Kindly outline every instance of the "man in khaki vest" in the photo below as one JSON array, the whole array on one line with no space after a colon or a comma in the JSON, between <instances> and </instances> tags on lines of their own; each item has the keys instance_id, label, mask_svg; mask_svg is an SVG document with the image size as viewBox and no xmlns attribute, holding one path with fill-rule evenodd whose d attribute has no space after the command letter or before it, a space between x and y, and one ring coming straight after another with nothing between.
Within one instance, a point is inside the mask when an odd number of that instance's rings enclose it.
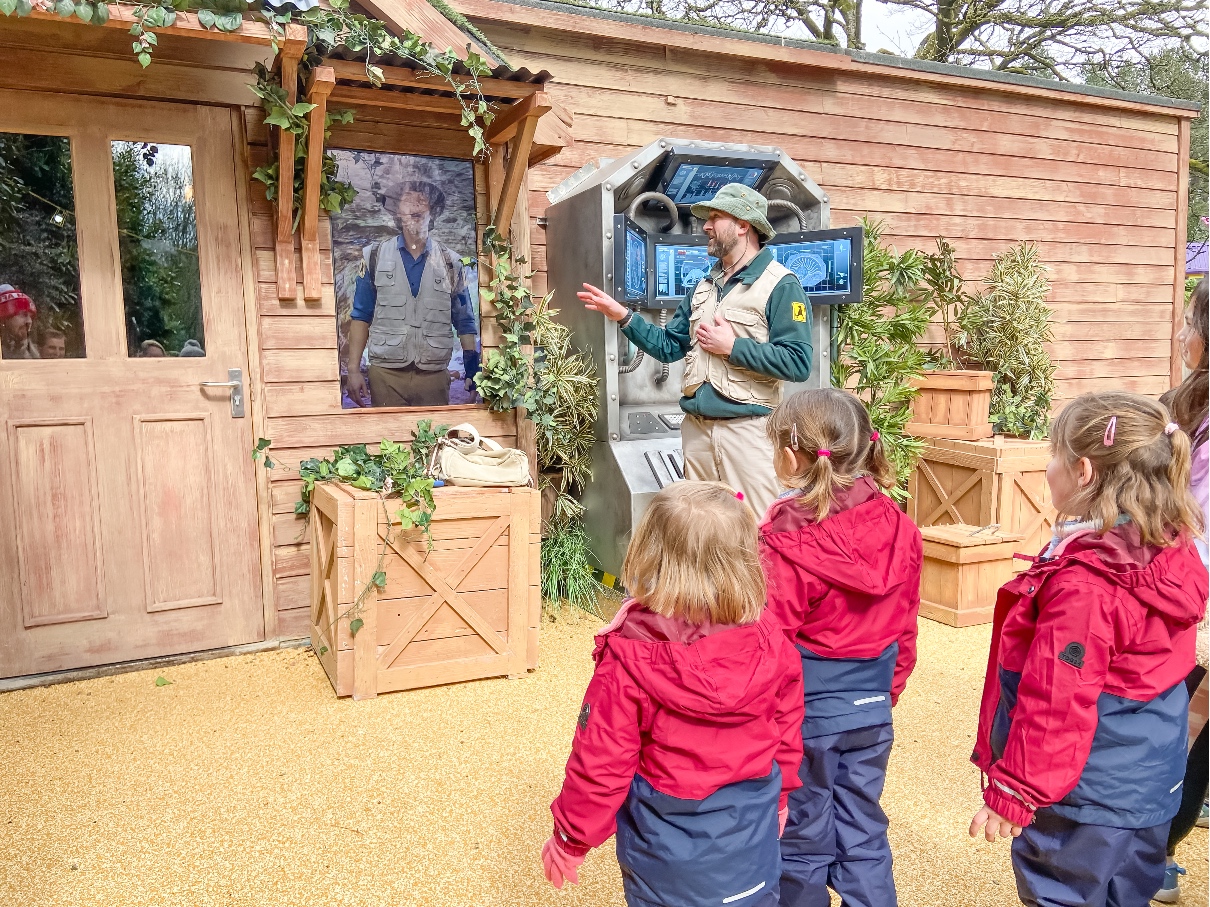
<instances>
[{"instance_id":1,"label":"man in khaki vest","mask_svg":"<svg viewBox=\"0 0 1210 907\"><path fill-rule=\"evenodd\" d=\"M687 414L680 431L688 479L722 481L741 492L760 516L782 490L773 468L774 451L766 433L767 414L781 401L783 382L807 381L812 365L811 308L798 278L778 262L763 244L776 235L767 218L767 201L753 189L737 184L722 186L713 200L692 206L692 214L705 220L709 254L717 259L709 274L687 293L665 329L658 328L588 283L578 295L587 307L618 323L631 342L661 363L686 359L680 408Z\"/></svg>"},{"instance_id":2,"label":"man in khaki vest","mask_svg":"<svg viewBox=\"0 0 1210 907\"><path fill-rule=\"evenodd\" d=\"M445 194L432 182L415 180L402 183L397 197L382 195L379 200L394 216L400 234L363 250L363 270L357 281L350 319L346 387L349 397L360 407L366 393L366 380L360 371L363 352L369 348L369 393L372 406L447 406L450 401L450 374L447 369L453 353L455 332L462 347L466 379L472 379L479 370L476 320L461 258L430 234L431 226L445 209Z\"/></svg>"}]
</instances>

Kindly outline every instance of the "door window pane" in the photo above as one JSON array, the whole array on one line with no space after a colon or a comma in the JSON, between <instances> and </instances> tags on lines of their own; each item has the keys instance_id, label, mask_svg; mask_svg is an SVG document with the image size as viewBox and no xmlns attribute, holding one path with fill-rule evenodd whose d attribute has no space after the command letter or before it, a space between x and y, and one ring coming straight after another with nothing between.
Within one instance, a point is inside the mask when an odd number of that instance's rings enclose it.
<instances>
[{"instance_id":1,"label":"door window pane","mask_svg":"<svg viewBox=\"0 0 1210 907\"><path fill-rule=\"evenodd\" d=\"M80 299L79 270L70 142L69 138L0 132L0 359L84 358L85 342Z\"/></svg>"},{"instance_id":2,"label":"door window pane","mask_svg":"<svg viewBox=\"0 0 1210 907\"><path fill-rule=\"evenodd\" d=\"M191 155L189 146L114 141L112 151L128 347L128 356L146 358L205 356L205 345Z\"/></svg>"}]
</instances>

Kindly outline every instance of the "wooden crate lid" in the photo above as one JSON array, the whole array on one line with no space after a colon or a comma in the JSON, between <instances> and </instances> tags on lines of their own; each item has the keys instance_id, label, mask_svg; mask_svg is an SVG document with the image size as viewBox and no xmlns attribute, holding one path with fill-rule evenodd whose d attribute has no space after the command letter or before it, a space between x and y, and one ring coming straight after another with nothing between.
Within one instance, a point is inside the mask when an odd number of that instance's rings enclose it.
<instances>
[{"instance_id":1,"label":"wooden crate lid","mask_svg":"<svg viewBox=\"0 0 1210 907\"><path fill-rule=\"evenodd\" d=\"M949 524L921 528L924 545L924 557L954 563L975 563L992 560L1009 559L1020 549L1023 538L1020 534L1002 533L998 530L986 530L980 531L981 527L965 524Z\"/></svg>"},{"instance_id":2,"label":"wooden crate lid","mask_svg":"<svg viewBox=\"0 0 1210 907\"><path fill-rule=\"evenodd\" d=\"M1044 470L1051 457L1049 441L1020 439L1002 435L996 435L991 438L976 440L928 439L922 458L929 461L935 461L1000 473L1017 473Z\"/></svg>"},{"instance_id":3,"label":"wooden crate lid","mask_svg":"<svg viewBox=\"0 0 1210 907\"><path fill-rule=\"evenodd\" d=\"M920 377L911 379L911 385L937 390L990 391L994 388L993 372L988 371L939 370L924 372Z\"/></svg>"}]
</instances>

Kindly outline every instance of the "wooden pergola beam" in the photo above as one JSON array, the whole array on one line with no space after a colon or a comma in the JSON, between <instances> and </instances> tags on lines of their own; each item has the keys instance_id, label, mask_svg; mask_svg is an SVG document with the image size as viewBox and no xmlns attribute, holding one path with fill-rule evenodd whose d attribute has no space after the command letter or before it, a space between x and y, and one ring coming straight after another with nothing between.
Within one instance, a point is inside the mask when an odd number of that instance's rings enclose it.
<instances>
[{"instance_id":1,"label":"wooden pergola beam","mask_svg":"<svg viewBox=\"0 0 1210 907\"><path fill-rule=\"evenodd\" d=\"M295 151L295 136L292 132L278 128L278 194L276 210L275 266L279 299L295 299L297 286L293 252L293 198ZM298 87L298 66L307 44L307 28L294 23L285 26L285 40L280 46L278 58L283 88L286 92L288 105L292 106L297 103Z\"/></svg>"},{"instance_id":2,"label":"wooden pergola beam","mask_svg":"<svg viewBox=\"0 0 1210 907\"><path fill-rule=\"evenodd\" d=\"M330 104L414 110L454 114L461 114L463 108L457 98L453 97L424 95L408 92L337 85L329 99Z\"/></svg>"},{"instance_id":3,"label":"wooden pergola beam","mask_svg":"<svg viewBox=\"0 0 1210 907\"><path fill-rule=\"evenodd\" d=\"M301 221L301 253L303 276L303 296L305 300L317 300L321 298L321 265L318 232L321 182L328 97L335 86L335 75L331 67L319 66L312 72L307 89L307 102L317 105L309 112L308 141Z\"/></svg>"},{"instance_id":4,"label":"wooden pergola beam","mask_svg":"<svg viewBox=\"0 0 1210 907\"><path fill-rule=\"evenodd\" d=\"M199 23L197 14L192 12L178 12L176 20L172 26L153 28L156 33L162 35L181 35L190 37L270 47L273 42L273 36L265 24L246 18L238 31L230 32L207 28ZM101 27L118 28L127 31L138 21L134 15L136 6L112 3L108 5L110 19ZM83 26L95 27L94 23L87 23L74 17L66 19L53 12L33 8L27 18L46 20L62 23L73 23Z\"/></svg>"},{"instance_id":5,"label":"wooden pergola beam","mask_svg":"<svg viewBox=\"0 0 1210 907\"><path fill-rule=\"evenodd\" d=\"M380 66L383 73L383 86L443 91L453 93L454 88L447 79L425 72L420 72L402 67ZM507 98L523 98L541 90L542 86L537 84L485 78L477 81L469 77L453 76L453 83L462 88L473 88L477 85L483 96ZM325 61L325 65L331 66L338 81L371 84L365 65L361 62L331 59Z\"/></svg>"},{"instance_id":6,"label":"wooden pergola beam","mask_svg":"<svg viewBox=\"0 0 1210 907\"><path fill-rule=\"evenodd\" d=\"M528 119L536 120L552 109L552 104L545 92L536 92L521 100L516 102L494 119L485 131L485 141L490 145L507 143L515 136L521 123Z\"/></svg>"}]
</instances>

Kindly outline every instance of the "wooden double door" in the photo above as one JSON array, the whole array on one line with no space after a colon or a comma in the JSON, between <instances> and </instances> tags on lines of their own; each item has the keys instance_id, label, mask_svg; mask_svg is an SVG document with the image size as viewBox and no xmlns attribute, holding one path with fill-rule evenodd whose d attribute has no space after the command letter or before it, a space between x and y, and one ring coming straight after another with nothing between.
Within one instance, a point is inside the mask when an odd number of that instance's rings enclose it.
<instances>
[{"instance_id":1,"label":"wooden double door","mask_svg":"<svg viewBox=\"0 0 1210 907\"><path fill-rule=\"evenodd\" d=\"M0 421L0 678L27 675L242 644L264 639L251 410L235 393L246 395L248 370L244 265L237 187L236 124L229 109L0 91Z\"/></svg>"}]
</instances>

